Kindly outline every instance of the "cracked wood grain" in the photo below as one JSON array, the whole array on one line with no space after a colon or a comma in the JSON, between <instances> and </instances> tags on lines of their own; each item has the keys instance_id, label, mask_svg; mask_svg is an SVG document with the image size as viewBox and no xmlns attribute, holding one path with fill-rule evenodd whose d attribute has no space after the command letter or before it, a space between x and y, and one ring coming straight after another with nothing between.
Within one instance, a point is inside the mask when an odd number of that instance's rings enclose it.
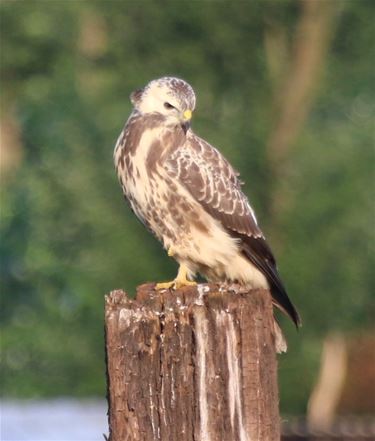
<instances>
[{"instance_id":1,"label":"cracked wood grain","mask_svg":"<svg viewBox=\"0 0 375 441\"><path fill-rule=\"evenodd\" d=\"M272 332L273 326L272 304L270 294L263 290L239 292L207 284L175 290L155 291L153 283L138 287L136 299L131 301L123 291L113 291L106 297L105 316L110 441L271 441L280 439L279 426L277 377L277 365Z\"/></svg>"}]
</instances>

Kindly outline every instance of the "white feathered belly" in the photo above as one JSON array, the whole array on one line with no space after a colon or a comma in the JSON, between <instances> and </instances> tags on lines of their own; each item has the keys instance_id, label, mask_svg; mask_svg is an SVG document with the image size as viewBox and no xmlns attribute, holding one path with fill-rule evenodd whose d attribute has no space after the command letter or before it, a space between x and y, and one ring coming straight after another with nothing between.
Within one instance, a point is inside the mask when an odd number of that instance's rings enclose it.
<instances>
[{"instance_id":1,"label":"white feathered belly","mask_svg":"<svg viewBox=\"0 0 375 441\"><path fill-rule=\"evenodd\" d=\"M198 204L194 200L197 218L205 225L207 230L203 230L195 225L191 225L191 233L188 238L180 243L178 248L176 257L179 262L184 264L191 269L192 273L199 272L209 280L214 282L231 281L242 283L252 288L268 288L269 286L265 276L248 260L241 253L238 241L229 235L223 228L220 223L209 214Z\"/></svg>"},{"instance_id":2,"label":"white feathered belly","mask_svg":"<svg viewBox=\"0 0 375 441\"><path fill-rule=\"evenodd\" d=\"M179 263L187 266L193 276L197 271L211 281L217 282L226 281L236 281L252 288L269 288L268 283L264 275L248 260L241 254L238 240L229 235L218 220L214 219L192 196L179 182L173 181L177 189L172 194L173 201L177 199L175 205L165 210L167 214L164 220L167 230L175 232L175 237L173 241L168 235L164 235L162 239L165 247ZM170 190L165 186L166 199L171 196ZM161 176L166 172L159 169ZM164 179L170 179L166 175Z\"/></svg>"}]
</instances>

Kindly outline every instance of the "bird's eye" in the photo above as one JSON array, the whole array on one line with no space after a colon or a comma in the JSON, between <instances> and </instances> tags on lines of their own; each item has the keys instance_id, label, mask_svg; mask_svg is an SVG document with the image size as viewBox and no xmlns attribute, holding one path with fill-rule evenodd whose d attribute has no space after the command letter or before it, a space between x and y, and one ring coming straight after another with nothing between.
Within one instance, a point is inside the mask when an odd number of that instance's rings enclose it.
<instances>
[{"instance_id":1,"label":"bird's eye","mask_svg":"<svg viewBox=\"0 0 375 441\"><path fill-rule=\"evenodd\" d=\"M175 107L168 102L165 102L164 105L165 108L168 109L174 109Z\"/></svg>"}]
</instances>

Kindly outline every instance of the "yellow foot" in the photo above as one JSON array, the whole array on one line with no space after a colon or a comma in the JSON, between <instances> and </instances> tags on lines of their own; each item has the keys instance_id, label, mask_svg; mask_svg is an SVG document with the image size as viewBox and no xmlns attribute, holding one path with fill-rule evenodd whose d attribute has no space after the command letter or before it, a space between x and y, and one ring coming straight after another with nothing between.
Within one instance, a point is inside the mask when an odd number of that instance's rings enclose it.
<instances>
[{"instance_id":1,"label":"yellow foot","mask_svg":"<svg viewBox=\"0 0 375 441\"><path fill-rule=\"evenodd\" d=\"M190 281L186 279L187 280L177 280L177 278L174 282L174 286L176 290L177 289L181 288L185 286L195 286L198 284L194 281Z\"/></svg>"},{"instance_id":2,"label":"yellow foot","mask_svg":"<svg viewBox=\"0 0 375 441\"><path fill-rule=\"evenodd\" d=\"M194 286L198 284L194 281L184 280L180 280L176 278L174 281L168 282L157 283L155 288L158 290L164 289L168 289L172 288L175 289L179 289L185 286Z\"/></svg>"},{"instance_id":3,"label":"yellow foot","mask_svg":"<svg viewBox=\"0 0 375 441\"><path fill-rule=\"evenodd\" d=\"M155 287L158 290L165 289L169 289L173 287L174 287L175 282L173 281L169 282L167 282L157 283Z\"/></svg>"},{"instance_id":4,"label":"yellow foot","mask_svg":"<svg viewBox=\"0 0 375 441\"><path fill-rule=\"evenodd\" d=\"M188 270L187 269L184 265L180 265L179 270L177 276L175 280L170 282L157 283L156 285L156 289L158 290L163 289L171 289L169 288L177 289L181 288L185 286L193 286L197 285L197 283L193 281L188 280L187 278L187 274Z\"/></svg>"}]
</instances>

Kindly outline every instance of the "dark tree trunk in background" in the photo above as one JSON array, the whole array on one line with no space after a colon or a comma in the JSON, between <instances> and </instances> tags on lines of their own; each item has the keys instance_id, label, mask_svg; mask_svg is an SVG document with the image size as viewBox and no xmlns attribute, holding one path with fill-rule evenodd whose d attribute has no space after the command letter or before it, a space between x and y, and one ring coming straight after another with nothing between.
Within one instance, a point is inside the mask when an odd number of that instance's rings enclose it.
<instances>
[{"instance_id":1,"label":"dark tree trunk in background","mask_svg":"<svg viewBox=\"0 0 375 441\"><path fill-rule=\"evenodd\" d=\"M271 297L267 291L259 290L243 293L226 290L220 290L218 286L206 284L172 291L155 291L153 284L138 287L136 300L129 299L123 291L113 291L106 299L106 337L110 441L232 441L279 440L279 428L277 366L272 332L273 320Z\"/></svg>"},{"instance_id":2,"label":"dark tree trunk in background","mask_svg":"<svg viewBox=\"0 0 375 441\"><path fill-rule=\"evenodd\" d=\"M272 223L268 231L280 250L282 244L281 234L283 230L280 226L284 213L288 212L293 203L292 197L294 193L288 190L290 167L293 168L293 147L298 135L302 129L308 116L316 95L319 77L325 66L326 58L334 31L336 19L345 2L306 0L299 1L300 13L292 41L292 48L282 47L283 43L287 44L287 29L275 29L271 26L265 34L265 45L267 58L271 76L275 78L274 87L274 126L269 135L266 147L269 165L269 174L275 184L271 194L269 212ZM280 54L288 54L290 55L281 59Z\"/></svg>"}]
</instances>

